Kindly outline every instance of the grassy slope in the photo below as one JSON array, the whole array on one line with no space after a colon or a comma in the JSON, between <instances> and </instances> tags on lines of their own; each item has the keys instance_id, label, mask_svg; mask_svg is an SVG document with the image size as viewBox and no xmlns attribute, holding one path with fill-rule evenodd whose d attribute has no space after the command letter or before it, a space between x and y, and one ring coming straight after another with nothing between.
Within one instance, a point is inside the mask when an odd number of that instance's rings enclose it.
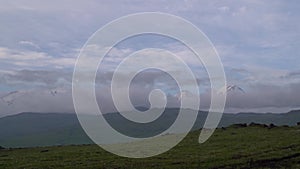
<instances>
[{"instance_id":1,"label":"grassy slope","mask_svg":"<svg viewBox=\"0 0 300 169\"><path fill-rule=\"evenodd\" d=\"M231 127L224 130L219 128L210 139L205 144L198 144L199 131L191 132L187 138L173 149L161 155L150 158L142 159L131 159L119 157L111 154L94 145L51 147L32 148L20 149L0 150L0 168L144 168L235 168L300 168L300 127L278 127L270 129L261 127L255 127L237 128ZM49 150L46 152L42 151Z\"/></svg>"}]
</instances>

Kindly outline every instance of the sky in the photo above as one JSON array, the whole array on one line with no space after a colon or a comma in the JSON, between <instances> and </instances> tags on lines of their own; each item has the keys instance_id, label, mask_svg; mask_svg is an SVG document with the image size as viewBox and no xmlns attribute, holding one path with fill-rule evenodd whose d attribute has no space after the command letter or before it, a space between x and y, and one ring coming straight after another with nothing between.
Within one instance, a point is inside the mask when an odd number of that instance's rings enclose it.
<instances>
[{"instance_id":1,"label":"sky","mask_svg":"<svg viewBox=\"0 0 300 169\"><path fill-rule=\"evenodd\" d=\"M216 0L206 1L191 0L181 1L165 1L161 0L149 1L126 0L122 1L105 0L100 2L95 0L86 1L56 0L51 1L25 0L6 1L0 0L0 96L4 96L13 91L20 91L20 94L13 104L9 105L4 101L0 102L0 116L14 114L27 111L36 112L74 112L71 89L73 69L80 50L91 35L107 23L122 16L139 12L163 12L179 16L191 22L204 32L213 44L218 52L224 67L228 84L240 86L245 90L245 94L237 92L228 95L225 112L231 113L242 112L284 112L300 107L300 30L300 4L295 0L287 1L283 0L221 1ZM117 45L107 56L98 71L96 82L97 86L96 93L100 107L106 112L114 111L110 95L109 87L113 69L122 59L132 52L149 47L166 49L182 57L193 70L200 87L202 109L208 108L210 102L209 97L210 83L204 68L200 63L196 63L187 48L174 40L164 37L151 35L132 37ZM167 92L169 106L176 106L176 83L165 73L149 70L140 74L133 80L130 93L133 104L139 106L145 106L149 104L147 99L149 92L155 88L160 88ZM51 95L51 91L57 91L56 96Z\"/></svg>"}]
</instances>

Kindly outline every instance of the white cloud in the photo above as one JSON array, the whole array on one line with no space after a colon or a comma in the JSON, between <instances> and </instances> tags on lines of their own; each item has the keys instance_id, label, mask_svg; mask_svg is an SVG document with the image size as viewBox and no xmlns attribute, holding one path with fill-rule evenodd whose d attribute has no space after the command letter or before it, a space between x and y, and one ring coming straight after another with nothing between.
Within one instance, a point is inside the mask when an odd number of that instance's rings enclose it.
<instances>
[{"instance_id":1,"label":"white cloud","mask_svg":"<svg viewBox=\"0 0 300 169\"><path fill-rule=\"evenodd\" d=\"M74 66L76 59L76 57L71 58L63 57L58 57L58 58L50 56L46 53L42 52L30 51L20 51L2 47L0 47L0 54L1 64L6 64L6 66L10 65L8 69L18 70L28 68L30 69L39 68L49 69L54 68L69 68Z\"/></svg>"},{"instance_id":2,"label":"white cloud","mask_svg":"<svg viewBox=\"0 0 300 169\"><path fill-rule=\"evenodd\" d=\"M227 6L221 6L223 7L219 7L218 9L223 12L227 12L231 9Z\"/></svg>"},{"instance_id":3,"label":"white cloud","mask_svg":"<svg viewBox=\"0 0 300 169\"><path fill-rule=\"evenodd\" d=\"M19 41L19 44L26 46L30 46L36 48L36 49L40 49L39 45L34 43L35 42L27 41Z\"/></svg>"}]
</instances>

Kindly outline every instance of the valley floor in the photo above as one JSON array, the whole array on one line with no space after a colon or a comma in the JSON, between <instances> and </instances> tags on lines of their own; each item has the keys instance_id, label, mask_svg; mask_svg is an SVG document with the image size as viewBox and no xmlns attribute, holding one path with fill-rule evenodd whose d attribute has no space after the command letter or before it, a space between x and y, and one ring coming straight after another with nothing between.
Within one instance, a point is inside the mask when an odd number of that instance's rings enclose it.
<instances>
[{"instance_id":1,"label":"valley floor","mask_svg":"<svg viewBox=\"0 0 300 169\"><path fill-rule=\"evenodd\" d=\"M161 155L149 158L141 159L133 159L118 157L107 152L95 145L80 145L60 146L16 149L6 149L0 150L0 169L11 168L41 168L45 169L50 168L103 168L107 169L124 168L180 168L269 168L300 168L300 126L290 127L279 127L271 128L260 126L250 126L246 127L240 126L232 126L224 129L218 129L208 141L202 144L198 144L198 138L200 131L191 132L181 143L171 150Z\"/></svg>"}]
</instances>

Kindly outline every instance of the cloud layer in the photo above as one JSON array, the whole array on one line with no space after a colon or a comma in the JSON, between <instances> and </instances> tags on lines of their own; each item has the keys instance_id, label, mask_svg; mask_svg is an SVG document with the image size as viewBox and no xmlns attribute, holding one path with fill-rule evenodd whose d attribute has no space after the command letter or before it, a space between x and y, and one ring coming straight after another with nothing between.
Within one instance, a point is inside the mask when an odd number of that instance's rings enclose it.
<instances>
[{"instance_id":1,"label":"cloud layer","mask_svg":"<svg viewBox=\"0 0 300 169\"><path fill-rule=\"evenodd\" d=\"M202 30L210 39L219 53L225 68L228 83L240 85L246 90L246 94L232 93L228 96L227 108L228 112L232 111L273 110L286 110L300 107L300 71L299 66L300 60L300 39L299 6L297 1L289 1L279 0L270 2L257 0L251 1L242 0L233 2L217 1L174 1L170 3L164 0L148 2L136 1L125 1L121 3L114 1L78 1L74 2L70 0L41 2L36 0L18 0L16 1L2 1L0 7L1 34L0 45L0 97L14 90L29 91L28 97L22 97L11 107L0 101L0 115L18 113L23 111L56 112L73 112L71 92L71 85L73 69L80 49L91 35L102 26L112 20L127 14L138 12L153 11L165 12L180 16L190 21ZM199 61L194 58L189 50L181 44L165 37L153 36L144 36L129 39L117 45L107 56L99 68L96 82L98 101L106 112L113 111L114 107L110 97L110 82L114 69L123 58L134 51L149 47L166 49L180 56L192 69L200 86L202 108L207 108L209 104L210 83L204 68ZM149 92L153 89L160 88L166 91L169 101L169 106L177 106L176 95L176 84L162 72L153 72L149 71L141 74L132 84L132 100L134 104L143 106L149 104L147 100ZM50 90L63 88L65 91L54 97L48 94ZM187 86L190 79L186 79Z\"/></svg>"}]
</instances>

